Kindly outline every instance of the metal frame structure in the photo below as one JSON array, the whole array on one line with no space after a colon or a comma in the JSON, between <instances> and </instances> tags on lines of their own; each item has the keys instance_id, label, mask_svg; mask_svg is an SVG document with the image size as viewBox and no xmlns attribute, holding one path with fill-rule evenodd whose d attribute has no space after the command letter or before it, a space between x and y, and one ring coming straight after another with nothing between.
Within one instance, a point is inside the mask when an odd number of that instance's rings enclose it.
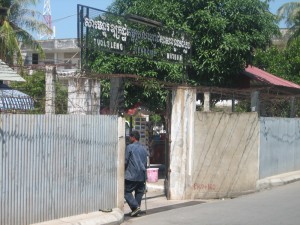
<instances>
[{"instance_id":1,"label":"metal frame structure","mask_svg":"<svg viewBox=\"0 0 300 225\"><path fill-rule=\"evenodd\" d=\"M82 68L85 68L90 60L101 52L105 52L141 58L156 61L162 61L170 63L176 63L184 65L190 64L191 54L191 43L186 33L182 31L169 30L162 26L162 23L146 18L134 15L121 16L98 9L82 5L77 5L78 19L78 39L79 47L81 48Z\"/></svg>"}]
</instances>

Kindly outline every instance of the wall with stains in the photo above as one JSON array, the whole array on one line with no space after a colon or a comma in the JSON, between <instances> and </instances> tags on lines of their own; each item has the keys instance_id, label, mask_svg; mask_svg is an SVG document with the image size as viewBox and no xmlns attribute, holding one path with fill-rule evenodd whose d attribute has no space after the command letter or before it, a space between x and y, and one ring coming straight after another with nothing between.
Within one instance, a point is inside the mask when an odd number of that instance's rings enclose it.
<instances>
[{"instance_id":1,"label":"wall with stains","mask_svg":"<svg viewBox=\"0 0 300 225\"><path fill-rule=\"evenodd\" d=\"M195 124L194 151L192 164L193 172L191 183L190 192L191 198L214 198L233 197L244 193L256 191L256 184L259 174L258 156L259 142L259 121L257 113L213 113L195 112Z\"/></svg>"},{"instance_id":2,"label":"wall with stains","mask_svg":"<svg viewBox=\"0 0 300 225\"><path fill-rule=\"evenodd\" d=\"M173 90L171 124L170 161L168 186L168 198L173 200L184 199L193 199L230 198L244 194L257 191L257 183L261 179L278 174L300 170L300 119L296 118L274 118L258 117L257 113L196 112L195 102L196 96L196 92L194 88L180 87Z\"/></svg>"},{"instance_id":3,"label":"wall with stains","mask_svg":"<svg viewBox=\"0 0 300 225\"><path fill-rule=\"evenodd\" d=\"M259 177L259 119L257 113L243 113L197 112L195 103L196 97L196 90L192 88L180 87L173 91L171 123L171 134L168 196L171 200L202 198L215 198L232 197L257 190L256 189L256 182Z\"/></svg>"},{"instance_id":4,"label":"wall with stains","mask_svg":"<svg viewBox=\"0 0 300 225\"><path fill-rule=\"evenodd\" d=\"M179 200L188 198L186 195L186 188L190 185L189 180L193 170L190 163L192 160L192 155L194 151L194 115L196 107L196 90L192 88L184 87L179 87L175 90L173 90L172 99L171 133L170 146L170 156L169 179L169 185L168 198L174 200Z\"/></svg>"},{"instance_id":5,"label":"wall with stains","mask_svg":"<svg viewBox=\"0 0 300 225\"><path fill-rule=\"evenodd\" d=\"M260 117L260 159L259 166L260 164L259 179L279 174L293 171L300 170L300 118L272 118Z\"/></svg>"}]
</instances>

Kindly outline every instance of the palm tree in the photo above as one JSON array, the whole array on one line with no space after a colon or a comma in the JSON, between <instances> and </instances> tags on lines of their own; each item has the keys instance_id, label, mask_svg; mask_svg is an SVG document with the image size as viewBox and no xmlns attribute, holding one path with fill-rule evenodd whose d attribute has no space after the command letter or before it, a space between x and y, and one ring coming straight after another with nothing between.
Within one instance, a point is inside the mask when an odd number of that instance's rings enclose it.
<instances>
[{"instance_id":1,"label":"palm tree","mask_svg":"<svg viewBox=\"0 0 300 225\"><path fill-rule=\"evenodd\" d=\"M47 26L46 24L38 20L38 16L41 14L28 6L32 5L36 5L39 0L0 0L0 6L1 10L0 19L0 59L8 63L12 64L16 57L18 64L22 64L22 60L20 48L20 42L31 46L37 50L42 52L40 45L36 42L34 38L29 32L38 32L47 33L52 32Z\"/></svg>"},{"instance_id":2,"label":"palm tree","mask_svg":"<svg viewBox=\"0 0 300 225\"><path fill-rule=\"evenodd\" d=\"M288 30L290 37L288 43L288 45L291 41L300 36L300 2L291 2L283 4L279 9L278 8L277 14L280 20L285 20L285 22L289 30Z\"/></svg>"}]
</instances>

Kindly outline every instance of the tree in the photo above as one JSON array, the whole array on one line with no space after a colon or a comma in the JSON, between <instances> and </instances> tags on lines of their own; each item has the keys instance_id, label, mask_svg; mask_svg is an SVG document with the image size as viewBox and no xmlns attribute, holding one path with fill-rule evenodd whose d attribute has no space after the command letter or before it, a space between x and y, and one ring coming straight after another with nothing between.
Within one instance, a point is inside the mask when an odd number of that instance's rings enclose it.
<instances>
[{"instance_id":1,"label":"tree","mask_svg":"<svg viewBox=\"0 0 300 225\"><path fill-rule=\"evenodd\" d=\"M39 71L37 72L36 72L31 75L24 75L24 79L25 78L27 82L13 82L11 83L11 87L19 90L27 94L28 95L33 98L34 102L34 109L31 113L44 114L45 112L45 72ZM67 100L68 92L67 87L63 86L61 83L57 82L55 84L55 90L56 94L55 101L55 113L58 114L65 114L67 113L68 105L68 98Z\"/></svg>"},{"instance_id":2,"label":"tree","mask_svg":"<svg viewBox=\"0 0 300 225\"><path fill-rule=\"evenodd\" d=\"M296 18L298 13L300 10L300 2L289 2L284 4L277 10L277 14L281 20L285 20L286 23L288 27L290 27L294 25L295 19Z\"/></svg>"},{"instance_id":3,"label":"tree","mask_svg":"<svg viewBox=\"0 0 300 225\"><path fill-rule=\"evenodd\" d=\"M260 50L256 52L254 59L254 65L260 68L285 79L295 83L300 84L300 36L290 41L290 43L287 47L283 49L273 46L265 50ZM269 114L269 116L290 116L290 99L286 97L286 99L269 102L266 105L266 110ZM296 99L296 102L293 104L299 105L300 103L299 99ZM298 107L296 114L298 116L300 112L300 108Z\"/></svg>"},{"instance_id":4,"label":"tree","mask_svg":"<svg viewBox=\"0 0 300 225\"><path fill-rule=\"evenodd\" d=\"M18 64L21 64L22 60L21 53L19 46L19 43L22 42L37 49L40 52L42 52L40 45L35 41L33 37L29 32L43 32L47 33L52 32L47 26L46 24L36 19L40 14L36 11L28 7L32 4L33 5L37 4L37 0L0 0L0 7L1 7L7 10L7 14L0 15L0 58L4 61L8 63L12 64L15 56L17 57Z\"/></svg>"},{"instance_id":5,"label":"tree","mask_svg":"<svg viewBox=\"0 0 300 225\"><path fill-rule=\"evenodd\" d=\"M300 2L291 2L283 4L279 9L278 8L277 14L280 20L285 20L286 24L289 29L289 33L290 37L288 43L289 44L291 40L295 39L296 37L300 36Z\"/></svg>"},{"instance_id":6,"label":"tree","mask_svg":"<svg viewBox=\"0 0 300 225\"><path fill-rule=\"evenodd\" d=\"M198 83L212 85L225 85L229 83L232 74L236 74L245 68L245 64L251 63L251 61L254 49L260 48L264 48L270 44L271 39L273 34L278 34L278 27L276 24L276 17L267 11L269 7L268 2L264 2L259 0L189 0L184 1L176 0L167 1L155 0L151 1L139 0L116 0L111 9L114 12L122 15L131 14L135 14L156 20L162 22L166 28L177 29L183 29L192 37L193 49L193 66L190 72L189 77Z\"/></svg>"},{"instance_id":7,"label":"tree","mask_svg":"<svg viewBox=\"0 0 300 225\"><path fill-rule=\"evenodd\" d=\"M156 0L149 1L144 0L116 0L108 10L119 15L134 14L162 22L165 28L185 31L192 41L192 65L185 68L179 65L173 65L165 63L148 61L147 60L111 55L95 55L94 61L90 67L95 71L113 73L133 73L143 77L152 78L162 81L170 81L176 83L182 83L183 77L183 73L187 72L187 83L197 85L230 86L234 85L236 76L245 68L246 64L252 63L252 58L255 49L261 48L265 48L270 45L272 36L279 33L278 27L276 23L276 16L272 15L268 10L268 1L252 0ZM165 99L166 95L165 91L159 85L150 83L147 87L146 83L132 98L151 97L155 97L156 103ZM129 96L134 92L130 85L126 92ZM154 102L148 100L150 107L154 105Z\"/></svg>"},{"instance_id":8,"label":"tree","mask_svg":"<svg viewBox=\"0 0 300 225\"><path fill-rule=\"evenodd\" d=\"M291 42L290 43L286 50L287 60L288 61L290 65L289 76L289 80L290 80L296 83L300 84L300 36L298 36Z\"/></svg>"},{"instance_id":9,"label":"tree","mask_svg":"<svg viewBox=\"0 0 300 225\"><path fill-rule=\"evenodd\" d=\"M291 81L295 83L300 84L300 36L291 41L287 47L283 49L279 49L278 47L274 46L265 50L258 50L254 58L254 65L255 65L267 71L285 79Z\"/></svg>"}]
</instances>

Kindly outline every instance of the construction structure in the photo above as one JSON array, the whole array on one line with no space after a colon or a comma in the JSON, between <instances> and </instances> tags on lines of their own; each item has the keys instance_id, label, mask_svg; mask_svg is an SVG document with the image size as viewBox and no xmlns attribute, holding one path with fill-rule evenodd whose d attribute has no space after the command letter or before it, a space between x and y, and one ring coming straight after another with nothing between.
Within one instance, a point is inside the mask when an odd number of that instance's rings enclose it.
<instances>
[{"instance_id":1,"label":"construction structure","mask_svg":"<svg viewBox=\"0 0 300 225\"><path fill-rule=\"evenodd\" d=\"M52 24L52 22L51 7L50 0L44 0L43 13L43 15L44 21L49 28L53 31L51 34L42 34L40 35L40 39L54 39L55 37L55 28Z\"/></svg>"}]
</instances>

